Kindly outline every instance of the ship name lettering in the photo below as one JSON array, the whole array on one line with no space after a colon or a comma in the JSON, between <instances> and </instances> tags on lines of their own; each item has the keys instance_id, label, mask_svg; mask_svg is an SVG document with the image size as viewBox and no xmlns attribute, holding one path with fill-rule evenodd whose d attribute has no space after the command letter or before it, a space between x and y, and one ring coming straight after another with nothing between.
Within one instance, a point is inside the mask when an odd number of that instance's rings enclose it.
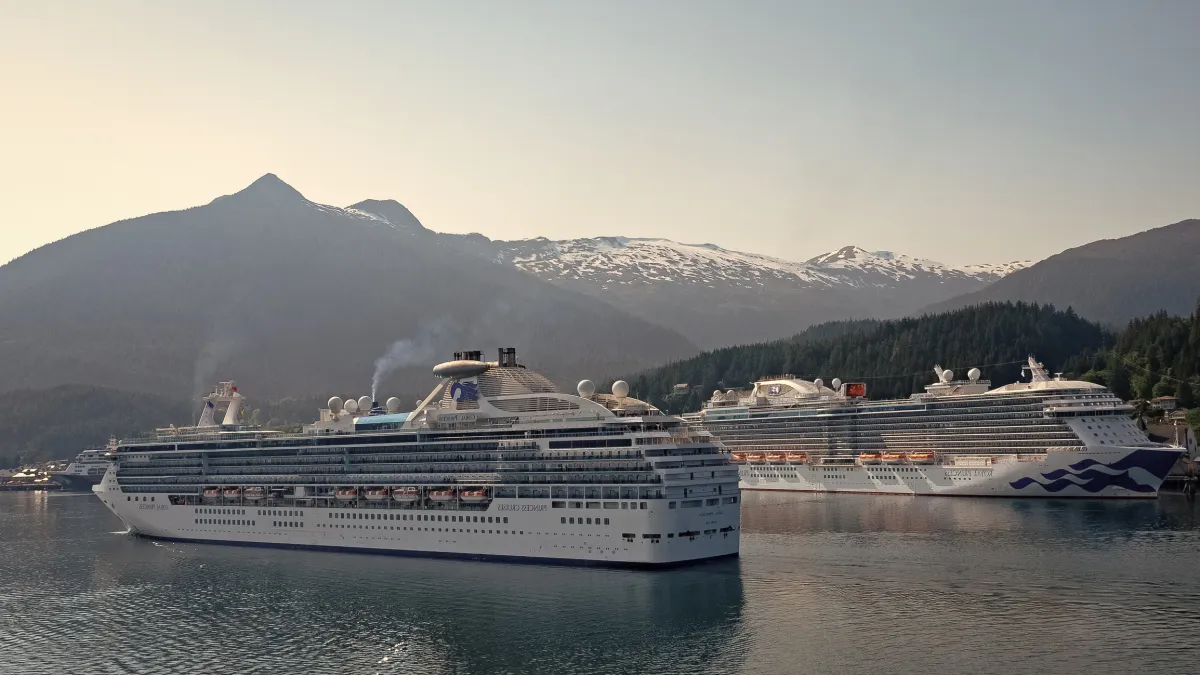
<instances>
[{"instance_id":1,"label":"ship name lettering","mask_svg":"<svg viewBox=\"0 0 1200 675\"><path fill-rule=\"evenodd\" d=\"M530 505L508 504L502 504L497 507L497 511L529 511L538 512L547 510L547 505Z\"/></svg>"},{"instance_id":2,"label":"ship name lettering","mask_svg":"<svg viewBox=\"0 0 1200 675\"><path fill-rule=\"evenodd\" d=\"M976 468L974 469L946 469L944 474L948 477L982 477L991 476L993 473L993 469L987 468Z\"/></svg>"}]
</instances>

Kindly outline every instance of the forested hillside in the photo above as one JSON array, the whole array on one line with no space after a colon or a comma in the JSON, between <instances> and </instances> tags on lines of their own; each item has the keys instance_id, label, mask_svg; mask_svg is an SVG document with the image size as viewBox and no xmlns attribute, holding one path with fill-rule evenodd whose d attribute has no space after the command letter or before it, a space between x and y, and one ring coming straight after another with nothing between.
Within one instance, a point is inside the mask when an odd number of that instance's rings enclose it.
<instances>
[{"instance_id":1,"label":"forested hillside","mask_svg":"<svg viewBox=\"0 0 1200 675\"><path fill-rule=\"evenodd\" d=\"M715 350L639 374L629 379L633 394L672 412L698 409L716 388L744 387L759 377L787 373L809 380L816 378L866 382L870 398L901 397L920 391L933 380L932 368L936 363L964 374L970 367L980 367L984 376L999 384L1018 380L1021 363L1032 353L1051 370L1061 370L1074 356L1102 354L1114 343L1115 335L1098 325L1081 318L1070 309L1064 311L1048 306L1018 302L985 304L945 313L892 321L850 322L821 325L793 338L766 343ZM675 384L691 384L687 394L672 393Z\"/></svg>"}]
</instances>

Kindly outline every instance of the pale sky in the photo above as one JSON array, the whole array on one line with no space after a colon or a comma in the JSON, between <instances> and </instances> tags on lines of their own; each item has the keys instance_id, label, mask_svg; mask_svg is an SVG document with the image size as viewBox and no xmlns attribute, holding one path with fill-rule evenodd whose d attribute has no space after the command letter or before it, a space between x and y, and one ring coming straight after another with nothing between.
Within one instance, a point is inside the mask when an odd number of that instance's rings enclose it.
<instances>
[{"instance_id":1,"label":"pale sky","mask_svg":"<svg viewBox=\"0 0 1200 675\"><path fill-rule=\"evenodd\" d=\"M366 198L397 199L434 231L483 233L494 238L624 236L665 237L800 260L848 244L896 251L956 264L1044 258L1065 248L1200 216L1200 3L1193 0L863 2L606 0L367 2L78 2L0 0L0 263L77 231L148 213L190 207L236 190L273 171L314 201L344 206Z\"/></svg>"}]
</instances>

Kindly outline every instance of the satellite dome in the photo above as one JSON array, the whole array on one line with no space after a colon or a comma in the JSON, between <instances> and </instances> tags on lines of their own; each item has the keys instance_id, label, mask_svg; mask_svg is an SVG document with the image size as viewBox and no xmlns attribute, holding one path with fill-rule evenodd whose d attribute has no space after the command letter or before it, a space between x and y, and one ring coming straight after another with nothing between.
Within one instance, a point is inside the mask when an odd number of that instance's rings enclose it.
<instances>
[{"instance_id":1,"label":"satellite dome","mask_svg":"<svg viewBox=\"0 0 1200 675\"><path fill-rule=\"evenodd\" d=\"M393 414L400 412L401 405L401 401L396 397L390 397L386 402L385 406L388 412Z\"/></svg>"},{"instance_id":2,"label":"satellite dome","mask_svg":"<svg viewBox=\"0 0 1200 675\"><path fill-rule=\"evenodd\" d=\"M629 392L629 387L628 383L622 380L617 380L612 386L612 394L618 398L625 398Z\"/></svg>"},{"instance_id":3,"label":"satellite dome","mask_svg":"<svg viewBox=\"0 0 1200 675\"><path fill-rule=\"evenodd\" d=\"M584 379L578 383L577 390L579 396L586 398L590 397L596 393L596 386L594 382L588 379Z\"/></svg>"},{"instance_id":4,"label":"satellite dome","mask_svg":"<svg viewBox=\"0 0 1200 675\"><path fill-rule=\"evenodd\" d=\"M341 411L343 406L343 400L337 396L333 396L328 400L327 405L328 409L333 413L337 413Z\"/></svg>"},{"instance_id":5,"label":"satellite dome","mask_svg":"<svg viewBox=\"0 0 1200 675\"><path fill-rule=\"evenodd\" d=\"M357 401L350 399L345 402L345 411L352 414L358 411L359 407Z\"/></svg>"},{"instance_id":6,"label":"satellite dome","mask_svg":"<svg viewBox=\"0 0 1200 675\"><path fill-rule=\"evenodd\" d=\"M836 391L841 389L842 381L838 378L834 378L831 383L832 389Z\"/></svg>"},{"instance_id":7,"label":"satellite dome","mask_svg":"<svg viewBox=\"0 0 1200 675\"><path fill-rule=\"evenodd\" d=\"M816 387L820 388L824 386L824 382L822 378L816 378L813 382L813 383Z\"/></svg>"},{"instance_id":8,"label":"satellite dome","mask_svg":"<svg viewBox=\"0 0 1200 675\"><path fill-rule=\"evenodd\" d=\"M954 376L953 371L949 369L942 371L941 381L947 383L952 381Z\"/></svg>"},{"instance_id":9,"label":"satellite dome","mask_svg":"<svg viewBox=\"0 0 1200 675\"><path fill-rule=\"evenodd\" d=\"M972 381L976 381L980 378L981 374L980 369L976 368L971 368L968 373L968 379Z\"/></svg>"},{"instance_id":10,"label":"satellite dome","mask_svg":"<svg viewBox=\"0 0 1200 675\"><path fill-rule=\"evenodd\" d=\"M361 396L357 401L358 409L361 410L368 411L372 408L373 404L372 399L368 396Z\"/></svg>"}]
</instances>

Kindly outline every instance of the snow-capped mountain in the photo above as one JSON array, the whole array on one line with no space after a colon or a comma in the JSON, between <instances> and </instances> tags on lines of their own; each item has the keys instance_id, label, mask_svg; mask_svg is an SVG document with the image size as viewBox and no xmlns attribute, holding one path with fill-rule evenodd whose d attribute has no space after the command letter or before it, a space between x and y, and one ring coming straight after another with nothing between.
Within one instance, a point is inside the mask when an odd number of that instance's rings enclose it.
<instances>
[{"instance_id":1,"label":"snow-capped mountain","mask_svg":"<svg viewBox=\"0 0 1200 675\"><path fill-rule=\"evenodd\" d=\"M687 244L665 239L616 237L558 240L542 238L496 242L481 235L436 234L423 228L405 208L394 202L363 202L350 208L355 213L373 217L392 227L434 237L438 243L475 254L494 263L515 267L554 285L603 300L638 317L684 333L694 343L705 349L790 336L813 324L836 319L891 318L914 313L931 304L980 289L1012 271L1027 266L1028 262L957 267L915 257L848 246L801 262L727 249L711 244Z\"/></svg>"}]
</instances>

